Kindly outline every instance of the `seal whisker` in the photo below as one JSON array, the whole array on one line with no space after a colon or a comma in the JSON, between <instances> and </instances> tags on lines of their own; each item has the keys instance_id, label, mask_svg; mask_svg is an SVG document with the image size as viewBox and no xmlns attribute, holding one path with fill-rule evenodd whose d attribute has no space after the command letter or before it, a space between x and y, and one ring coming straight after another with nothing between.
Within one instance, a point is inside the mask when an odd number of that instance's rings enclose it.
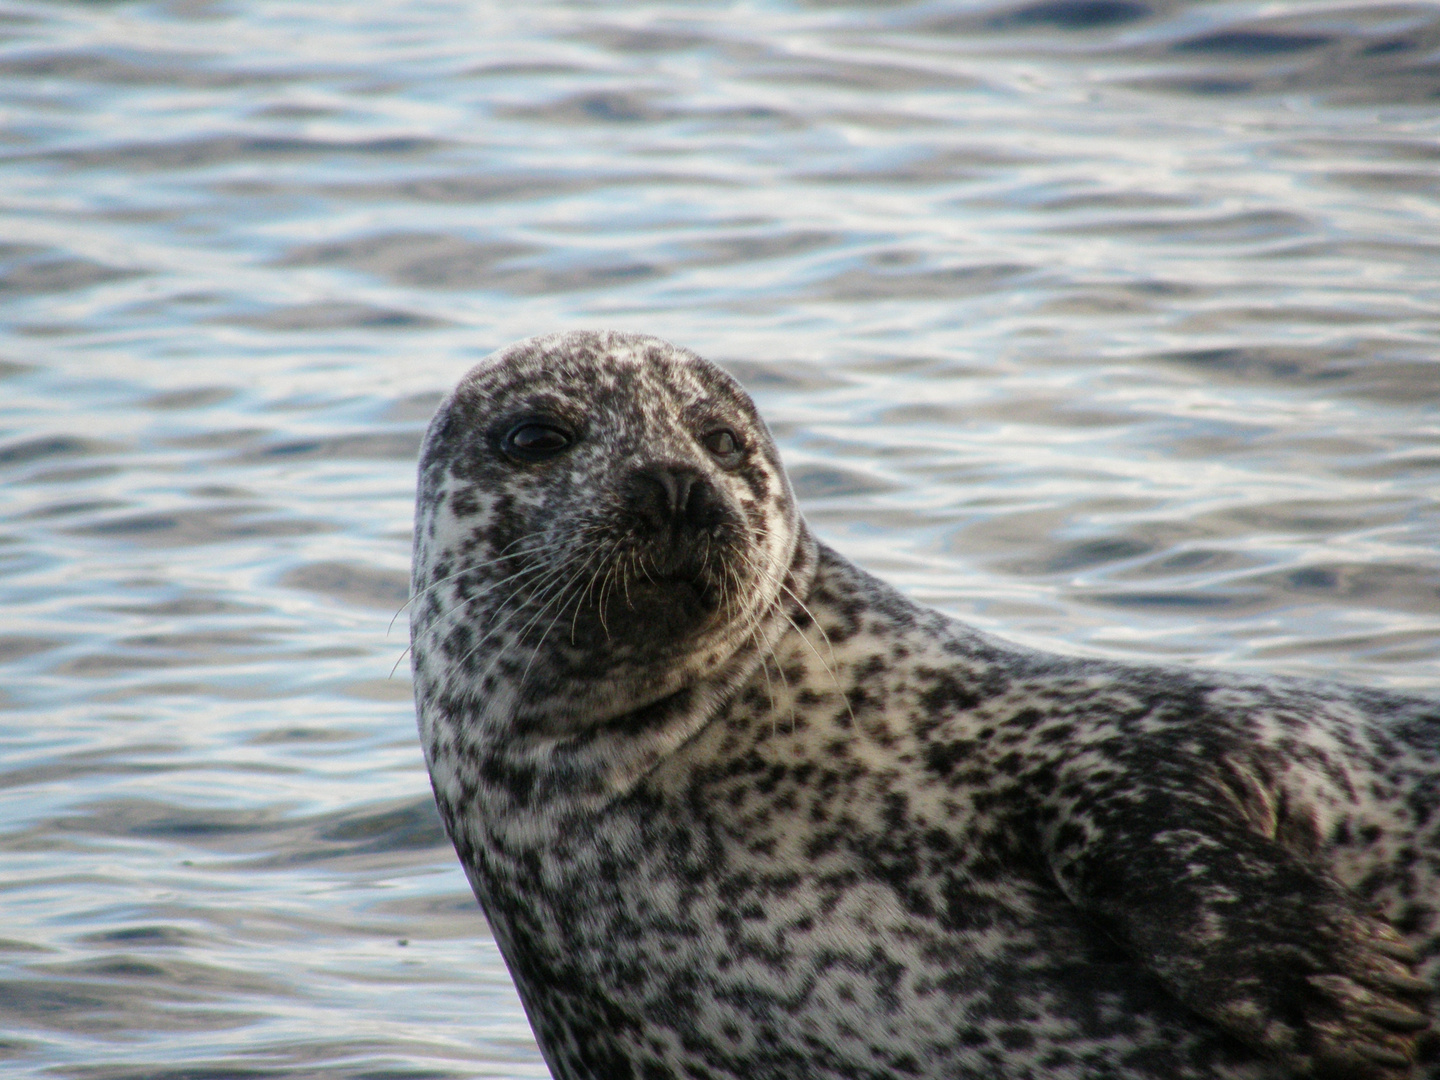
<instances>
[{"instance_id":1,"label":"seal whisker","mask_svg":"<svg viewBox=\"0 0 1440 1080\"><path fill-rule=\"evenodd\" d=\"M612 559L606 570L599 590L597 606L597 615L608 643L610 639L609 627L605 617L607 599L606 594L608 589L613 590L613 584L619 565Z\"/></svg>"},{"instance_id":2,"label":"seal whisker","mask_svg":"<svg viewBox=\"0 0 1440 1080\"><path fill-rule=\"evenodd\" d=\"M789 679L779 658L772 648L767 657L766 663L773 662L777 673L783 686L790 716L792 734L795 729L794 713L795 703L795 695L789 683ZM778 720L772 715L771 719L772 737L778 735Z\"/></svg>"},{"instance_id":3,"label":"seal whisker","mask_svg":"<svg viewBox=\"0 0 1440 1080\"><path fill-rule=\"evenodd\" d=\"M584 605L586 596L594 590L599 579L596 575L592 574L585 587L576 599L573 614L571 620L569 638L572 646L576 645L576 638L577 622L581 611ZM607 564L610 560L602 556L595 561L602 565ZM602 629L604 624L602 617Z\"/></svg>"},{"instance_id":4,"label":"seal whisker","mask_svg":"<svg viewBox=\"0 0 1440 1080\"><path fill-rule=\"evenodd\" d=\"M509 552L514 545L532 537L522 536L497 555L479 563L468 565L427 585L419 591L408 597L406 602L394 613L387 627L387 634L393 630L393 625L400 615L418 599L435 589L468 574L474 573L519 554L534 554L534 551Z\"/></svg>"},{"instance_id":5,"label":"seal whisker","mask_svg":"<svg viewBox=\"0 0 1440 1080\"><path fill-rule=\"evenodd\" d=\"M461 658L459 663L461 667L486 644L507 628L512 620L524 610L523 606L506 609L505 605L509 600L521 595L519 589L511 590L508 599L501 601L498 620L494 620L484 634ZM571 564L567 562L557 567L546 570L539 575L536 582L530 583L536 594L528 598L534 601L543 601L564 577ZM497 652L496 658L485 668L476 682L483 683L503 654Z\"/></svg>"},{"instance_id":6,"label":"seal whisker","mask_svg":"<svg viewBox=\"0 0 1440 1080\"><path fill-rule=\"evenodd\" d=\"M855 723L855 716L847 694L842 686L834 665L826 660L793 618L781 608L777 607L777 611L795 632L797 636L809 649L829 677L840 700L849 715L851 722ZM817 628L828 645L829 641L818 621L809 610L781 580L777 582L779 589L803 609L810 620L810 624ZM784 675L783 668L777 663L777 669ZM829 650L833 661L834 654L833 647ZM746 559L753 559L748 555L741 555ZM792 703L792 728L793 726L793 701Z\"/></svg>"},{"instance_id":7,"label":"seal whisker","mask_svg":"<svg viewBox=\"0 0 1440 1080\"><path fill-rule=\"evenodd\" d=\"M543 645L555 623L563 613L566 602L565 598L572 585L589 571L594 560L594 554L579 548L579 554L570 556L556 567L547 584L536 588L531 602L542 604L530 620L517 632L516 639L523 639L526 634L549 610L557 601L561 604L556 616L534 647L520 682L522 689L531 664ZM593 527L582 527L578 530L582 536L593 531ZM571 568L575 568L575 573L569 574ZM576 597L577 606L580 600Z\"/></svg>"},{"instance_id":8,"label":"seal whisker","mask_svg":"<svg viewBox=\"0 0 1440 1080\"><path fill-rule=\"evenodd\" d=\"M477 595L461 598L463 604L472 604L478 600L482 600L492 593L496 593L504 586L518 580L522 581L527 575L537 572L537 568L527 565L512 573L495 581L486 583ZM452 579L474 571L472 567L453 576ZM490 565L503 561L504 559L489 560ZM518 595L519 589L512 589L510 595ZM514 554L505 558L514 558Z\"/></svg>"},{"instance_id":9,"label":"seal whisker","mask_svg":"<svg viewBox=\"0 0 1440 1080\"><path fill-rule=\"evenodd\" d=\"M535 644L517 685L522 690L535 659L540 653L546 640L556 624L563 615L565 607L565 597L571 586L589 571L590 559L581 560L581 565L565 584L527 626L521 633L522 635L541 618L553 603L559 600L559 606L555 616Z\"/></svg>"},{"instance_id":10,"label":"seal whisker","mask_svg":"<svg viewBox=\"0 0 1440 1080\"><path fill-rule=\"evenodd\" d=\"M582 567L586 560L584 556L570 555L554 566L544 569L533 582L522 582L530 587L523 597L529 604L529 610L523 605L510 609L506 619L524 613L533 613L529 619L515 634L517 642L522 641L526 633L544 613L556 597L562 596L568 584L573 578L571 572L579 563ZM517 588L510 593L511 598L522 596L521 590Z\"/></svg>"}]
</instances>

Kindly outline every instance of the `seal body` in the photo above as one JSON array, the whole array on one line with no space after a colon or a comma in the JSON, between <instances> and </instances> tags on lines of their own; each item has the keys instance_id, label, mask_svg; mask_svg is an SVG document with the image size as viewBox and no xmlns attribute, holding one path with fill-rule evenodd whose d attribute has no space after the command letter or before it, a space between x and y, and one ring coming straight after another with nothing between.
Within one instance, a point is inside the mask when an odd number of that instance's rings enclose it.
<instances>
[{"instance_id":1,"label":"seal body","mask_svg":"<svg viewBox=\"0 0 1440 1080\"><path fill-rule=\"evenodd\" d=\"M439 409L421 453L411 636L421 738L442 818L508 963L546 1059L558 1080L942 1077L1011 1080L1440 1076L1428 1034L1427 997L1440 963L1440 706L1420 698L1297 680L1245 678L1048 655L1002 643L914 603L814 540L799 515L772 440L743 390L700 357L652 338L584 332L522 341L479 364Z\"/></svg>"}]
</instances>

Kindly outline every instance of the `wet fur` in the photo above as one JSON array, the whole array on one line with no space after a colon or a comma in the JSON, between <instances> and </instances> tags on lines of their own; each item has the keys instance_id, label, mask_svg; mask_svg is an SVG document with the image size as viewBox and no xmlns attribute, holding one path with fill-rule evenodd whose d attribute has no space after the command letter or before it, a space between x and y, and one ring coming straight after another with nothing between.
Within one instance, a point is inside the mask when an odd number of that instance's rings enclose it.
<instances>
[{"instance_id":1,"label":"wet fur","mask_svg":"<svg viewBox=\"0 0 1440 1080\"><path fill-rule=\"evenodd\" d=\"M1440 1076L1422 1016L1440 961L1440 706L1420 698L1297 680L1249 678L1043 655L990 638L914 603L813 539L800 518L773 443L745 393L706 361L652 337L573 333L519 343L480 364L439 410L423 449L416 527L412 637L420 732L442 817L507 960L547 1061L558 1080L630 1078L1203 1078ZM704 523L671 532L635 494L636 476L657 466L699 474L711 501ZM497 440L526 415L561 415L581 433L569 453L536 466L507 460ZM716 422L736 428L748 445L739 469L718 468L697 439Z\"/></svg>"}]
</instances>

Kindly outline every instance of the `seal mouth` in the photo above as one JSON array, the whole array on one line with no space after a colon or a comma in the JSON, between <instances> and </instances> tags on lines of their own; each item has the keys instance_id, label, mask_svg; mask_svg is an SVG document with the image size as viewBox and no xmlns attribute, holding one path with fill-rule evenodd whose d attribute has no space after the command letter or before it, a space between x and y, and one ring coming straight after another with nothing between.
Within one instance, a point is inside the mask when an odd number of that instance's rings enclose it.
<instances>
[{"instance_id":1,"label":"seal mouth","mask_svg":"<svg viewBox=\"0 0 1440 1080\"><path fill-rule=\"evenodd\" d=\"M725 621L731 598L714 573L698 567L661 569L631 566L629 572L608 582L603 592L591 591L577 621L585 626L585 637L592 641L662 654Z\"/></svg>"},{"instance_id":2,"label":"seal mouth","mask_svg":"<svg viewBox=\"0 0 1440 1080\"><path fill-rule=\"evenodd\" d=\"M733 565L745 561L739 550L743 540L727 522L699 533L644 537L632 550L634 558L625 569L621 596L644 597L647 602L683 606L706 621L734 603L739 595L739 582L727 589L727 580L734 578Z\"/></svg>"},{"instance_id":3,"label":"seal mouth","mask_svg":"<svg viewBox=\"0 0 1440 1080\"><path fill-rule=\"evenodd\" d=\"M641 614L657 605L680 608L692 615L715 615L721 607L719 591L701 574L671 573L650 575L630 582L629 587L631 601L628 605Z\"/></svg>"}]
</instances>

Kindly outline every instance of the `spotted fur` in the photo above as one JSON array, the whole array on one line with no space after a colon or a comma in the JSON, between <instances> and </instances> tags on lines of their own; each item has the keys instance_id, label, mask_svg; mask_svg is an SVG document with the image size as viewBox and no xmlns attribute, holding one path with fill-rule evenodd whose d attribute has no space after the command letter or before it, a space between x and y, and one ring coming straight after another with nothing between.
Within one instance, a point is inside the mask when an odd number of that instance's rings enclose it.
<instances>
[{"instance_id":1,"label":"spotted fur","mask_svg":"<svg viewBox=\"0 0 1440 1080\"><path fill-rule=\"evenodd\" d=\"M479 364L438 411L422 451L415 545L412 639L420 732L439 808L557 1080L974 1078L1020 1080L1440 1076L1425 1028L1426 994L1440 967L1440 705L1404 695L1287 679L1259 679L1047 655L987 637L913 602L814 540L799 515L770 435L742 389L699 356L652 338L583 332L522 341ZM565 434L565 448L528 461L511 444L527 422Z\"/></svg>"}]
</instances>

